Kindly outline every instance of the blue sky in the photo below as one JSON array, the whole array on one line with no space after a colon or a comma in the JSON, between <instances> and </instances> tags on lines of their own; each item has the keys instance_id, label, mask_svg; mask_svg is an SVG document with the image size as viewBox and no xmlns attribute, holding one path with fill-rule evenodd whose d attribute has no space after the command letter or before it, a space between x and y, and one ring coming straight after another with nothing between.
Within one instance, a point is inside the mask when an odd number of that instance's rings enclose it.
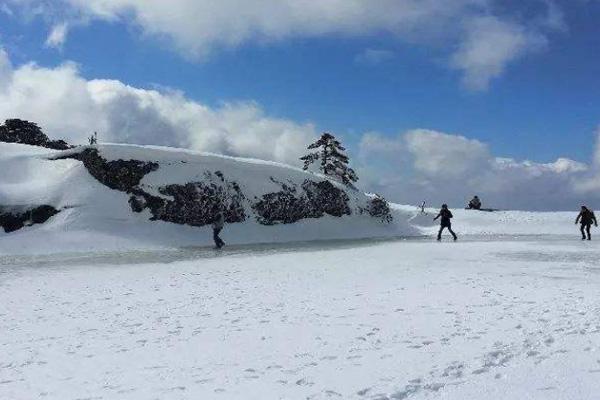
<instances>
[{"instance_id":1,"label":"blue sky","mask_svg":"<svg viewBox=\"0 0 600 400\"><path fill-rule=\"evenodd\" d=\"M594 131L600 120L597 109L600 102L600 1L577 6L563 6L565 30L550 33L548 47L511 64L499 78L493 80L487 90L474 92L461 87L460 73L447 68L443 61L446 50L404 43L389 34L372 34L365 37L341 37L295 38L271 44L248 43L234 49L217 50L206 60L187 60L164 43L140 35L140 29L121 22L96 20L73 28L61 49L44 47L49 28L41 15L27 20L0 12L1 40L15 64L32 61L52 67L68 59L80 64L82 75L88 78L112 78L139 87L166 86L183 90L189 98L210 104L233 100L255 100L272 115L315 124L320 129L342 133L356 141L363 131L377 131L390 135L413 128L434 129L480 139L490 145L496 155L547 161L562 155L587 161L593 153ZM356 60L356 56L367 49L390 52L389 58L371 64Z\"/></svg>"},{"instance_id":2,"label":"blue sky","mask_svg":"<svg viewBox=\"0 0 600 400\"><path fill-rule=\"evenodd\" d=\"M565 1L535 0L519 1L463 0L444 1L384 0L376 6L362 0L352 2L358 8L347 10L332 0L316 5L290 0L279 2L225 1L221 7L205 1L177 0L165 7L167 3L130 0L59 0L47 2L34 0L8 0L0 15L0 45L15 72L31 61L45 71L57 72L66 61L76 63L73 80L111 79L133 88L181 91L185 99L218 111L226 104L249 102L257 106L260 117L293 123L293 130L312 124L313 134L327 129L343 136L354 155L362 152L366 133L376 132L375 137L394 141L407 130L426 129L465 137L483 143L491 155L549 164L561 156L592 165L600 114L600 1ZM68 28L53 41L49 39L51 31L62 25ZM47 121L50 130L61 131L56 121ZM196 137L190 143L204 142ZM290 7L279 9L284 2ZM233 155L246 155L240 150Z\"/></svg>"}]
</instances>

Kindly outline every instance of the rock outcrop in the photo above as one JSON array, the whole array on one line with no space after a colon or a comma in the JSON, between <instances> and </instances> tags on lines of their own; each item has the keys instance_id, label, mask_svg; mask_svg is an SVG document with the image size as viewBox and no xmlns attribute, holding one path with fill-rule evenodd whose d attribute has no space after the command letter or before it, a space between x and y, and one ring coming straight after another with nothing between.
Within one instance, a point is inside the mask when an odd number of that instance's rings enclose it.
<instances>
[{"instance_id":1,"label":"rock outcrop","mask_svg":"<svg viewBox=\"0 0 600 400\"><path fill-rule=\"evenodd\" d=\"M160 195L152 194L139 183L145 175L160 168L157 162L147 162L136 160L113 160L109 161L101 157L97 149L93 148L86 148L80 152L54 158L59 159L70 158L82 161L89 173L102 184L110 188L131 194L129 202L132 211L140 213L148 209L152 215L150 219L194 226L202 226L211 224L218 211L223 211L227 223L243 222L246 218L244 207L245 198L237 183L228 181L220 171L205 172L203 182L191 182L184 184L170 184L156 188Z\"/></svg>"},{"instance_id":2,"label":"rock outcrop","mask_svg":"<svg viewBox=\"0 0 600 400\"><path fill-rule=\"evenodd\" d=\"M166 184L162 186L153 186L142 183L144 176L161 168L159 162L133 160L108 160L102 157L98 149L94 147L86 147L79 151L56 157L55 159L70 158L80 160L92 176L105 186L130 194L129 205L133 212L140 213L148 211L151 219L194 226L204 226L212 223L218 212L223 212L227 223L239 223L247 220L253 213L257 222L264 225L289 224L308 218L320 218L327 215L336 217L366 213L385 222L391 222L391 216L389 207L384 199L377 197L361 208L355 205L353 211L348 193L340 186L328 180L318 180L306 179L301 183L289 181L281 182L271 177L271 181L282 189L249 199L244 193L238 182L229 179L220 171L205 171L200 179L196 177L193 181L180 184Z\"/></svg>"},{"instance_id":3,"label":"rock outcrop","mask_svg":"<svg viewBox=\"0 0 600 400\"><path fill-rule=\"evenodd\" d=\"M390 210L389 203L382 197L377 195L371 199L368 206L366 210L369 215L375 218L379 219L383 222L390 223L394 220Z\"/></svg>"},{"instance_id":4,"label":"rock outcrop","mask_svg":"<svg viewBox=\"0 0 600 400\"><path fill-rule=\"evenodd\" d=\"M136 189L143 177L147 174L158 169L159 163L136 161L138 160L119 160L109 161L100 156L98 150L94 148L85 148L80 152L54 158L61 159L70 158L82 161L89 173L102 184L112 189L130 193Z\"/></svg>"},{"instance_id":5,"label":"rock outcrop","mask_svg":"<svg viewBox=\"0 0 600 400\"><path fill-rule=\"evenodd\" d=\"M223 212L226 223L238 223L246 220L246 214L244 208L245 197L237 183L227 181L220 171L213 173L205 172L204 181L187 183L183 185L171 184L158 189L159 193L167 197L154 196L137 187L129 201L132 211L139 212L148 209L152 215L151 219L194 226L204 226L212 223L218 212Z\"/></svg>"},{"instance_id":6,"label":"rock outcrop","mask_svg":"<svg viewBox=\"0 0 600 400\"><path fill-rule=\"evenodd\" d=\"M275 181L271 178L276 183L281 184L281 191L265 194L252 206L256 213L259 223L266 225L271 225L279 223L293 223L306 218L320 218L326 214L338 217L351 214L348 195L342 190L333 185L330 181L315 182L310 180L305 180L300 188L292 183L287 184Z\"/></svg>"},{"instance_id":7,"label":"rock outcrop","mask_svg":"<svg viewBox=\"0 0 600 400\"><path fill-rule=\"evenodd\" d=\"M60 150L65 150L71 148L64 140L50 140L42 131L37 124L31 122L18 119L9 119L5 121L4 125L0 125L0 142L16 143L25 144Z\"/></svg>"},{"instance_id":8,"label":"rock outcrop","mask_svg":"<svg viewBox=\"0 0 600 400\"><path fill-rule=\"evenodd\" d=\"M26 226L43 223L53 216L59 213L60 211L49 205L41 205L36 207L14 207L0 206L0 225L7 233L16 231Z\"/></svg>"}]
</instances>

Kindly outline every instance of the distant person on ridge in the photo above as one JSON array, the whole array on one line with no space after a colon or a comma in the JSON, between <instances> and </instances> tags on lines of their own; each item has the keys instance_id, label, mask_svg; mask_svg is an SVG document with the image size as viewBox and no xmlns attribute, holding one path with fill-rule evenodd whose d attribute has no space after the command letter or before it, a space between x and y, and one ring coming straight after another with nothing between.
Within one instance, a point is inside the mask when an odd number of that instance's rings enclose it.
<instances>
[{"instance_id":1,"label":"distant person on ridge","mask_svg":"<svg viewBox=\"0 0 600 400\"><path fill-rule=\"evenodd\" d=\"M470 201L468 205L468 209L472 209L479 210L481 209L482 204L478 196L474 196L474 198Z\"/></svg>"},{"instance_id":2,"label":"distant person on ridge","mask_svg":"<svg viewBox=\"0 0 600 400\"><path fill-rule=\"evenodd\" d=\"M215 243L216 248L218 249L222 248L225 244L223 240L219 237L219 233L221 232L223 228L225 223L225 219L223 211L219 211L215 217L212 224L213 232L213 239Z\"/></svg>"},{"instance_id":3,"label":"distant person on ridge","mask_svg":"<svg viewBox=\"0 0 600 400\"><path fill-rule=\"evenodd\" d=\"M579 214L576 219L575 224L581 223L580 229L582 236L582 240L586 240L586 232L587 234L587 240L591 240L591 226L593 222L596 227L598 226L597 220L593 211L589 209L584 205L582 205L581 210Z\"/></svg>"},{"instance_id":4,"label":"distant person on ridge","mask_svg":"<svg viewBox=\"0 0 600 400\"><path fill-rule=\"evenodd\" d=\"M453 216L447 205L443 204L441 209L438 215L434 219L435 222L439 218L441 218L441 223L437 238L438 241L441 241L441 234L446 227L452 235L455 241L457 240L457 236L454 232L451 227L451 220Z\"/></svg>"}]
</instances>

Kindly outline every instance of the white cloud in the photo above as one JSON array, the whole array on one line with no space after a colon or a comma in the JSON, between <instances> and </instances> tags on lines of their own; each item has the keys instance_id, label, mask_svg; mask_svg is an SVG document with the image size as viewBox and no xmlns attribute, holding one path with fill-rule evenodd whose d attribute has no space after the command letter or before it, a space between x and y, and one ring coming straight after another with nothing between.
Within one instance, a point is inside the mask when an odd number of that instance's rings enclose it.
<instances>
[{"instance_id":1,"label":"white cloud","mask_svg":"<svg viewBox=\"0 0 600 400\"><path fill-rule=\"evenodd\" d=\"M5 86L2 85L7 85L11 78L12 74L12 65L8 55L5 50L0 47L0 90L5 90Z\"/></svg>"},{"instance_id":2,"label":"white cloud","mask_svg":"<svg viewBox=\"0 0 600 400\"><path fill-rule=\"evenodd\" d=\"M275 42L298 37L306 38L336 35L349 36L365 36L383 33L391 35L405 42L427 45L434 43L436 48L447 48L458 43L458 49L451 57L451 65L464 73L464 82L467 88L478 90L485 89L491 80L501 74L507 66L529 52L538 49L546 40L545 32L563 28L562 13L552 1L544 0L546 11L536 18L523 21L493 15L494 3L499 0L330 0L307 1L303 0L79 0L58 0L51 2L40 0L7 0L47 16L52 23L59 16L77 24L89 20L119 21L139 28L146 36L166 43L189 59L202 59L216 50L232 48L249 43ZM379 50L368 50L358 58L370 62L391 56Z\"/></svg>"},{"instance_id":3,"label":"white cloud","mask_svg":"<svg viewBox=\"0 0 600 400\"><path fill-rule=\"evenodd\" d=\"M451 17L468 12L473 6L484 5L488 0L382 0L375 2L368 0L329 0L309 1L287 0L222 0L217 2L209 0L174 0L167 2L159 0L65 0L72 6L89 16L110 19L126 19L130 16L147 34L168 37L184 52L201 57L215 48L232 47L251 41L275 41L295 37L314 37L332 34L361 35L379 32L389 32L402 35L415 34L435 24L446 24Z\"/></svg>"},{"instance_id":4,"label":"white cloud","mask_svg":"<svg viewBox=\"0 0 600 400\"><path fill-rule=\"evenodd\" d=\"M31 64L13 67L6 53L0 49L0 120L17 117L38 122L52 138L64 138L73 143L84 143L93 130L99 132L101 141L109 141L176 146L240 156L273 160L297 165L299 156L304 155L306 146L318 135L313 125L268 116L255 102L227 103L217 107L209 107L185 97L180 91L136 89L116 80L87 80L81 76L76 64L66 63L54 68L46 68ZM423 199L434 206L446 202L454 206L462 206L474 194L480 195L487 206L503 208L536 209L568 209L585 202L600 209L600 147L596 153L596 160L590 165L563 158L550 163L538 163L493 156L487 145L479 141L441 132L419 129L391 137L372 132L364 134L354 160L362 188L381 193L396 201L418 205Z\"/></svg>"},{"instance_id":5,"label":"white cloud","mask_svg":"<svg viewBox=\"0 0 600 400\"><path fill-rule=\"evenodd\" d=\"M456 178L464 176L470 172L478 170L487 164L489 157L487 146L476 140L470 140L462 136L452 135L429 130L415 130L403 135L407 150L414 156L414 166L416 170L428 176Z\"/></svg>"},{"instance_id":6,"label":"white cloud","mask_svg":"<svg viewBox=\"0 0 600 400\"><path fill-rule=\"evenodd\" d=\"M51 30L46 40L45 45L52 48L62 48L62 47L66 41L68 33L69 26L66 22L62 22L54 25Z\"/></svg>"},{"instance_id":7,"label":"white cloud","mask_svg":"<svg viewBox=\"0 0 600 400\"><path fill-rule=\"evenodd\" d=\"M466 37L452 57L451 64L454 68L463 71L463 83L469 89L478 91L487 89L491 80L501 75L508 64L527 53L541 49L547 44L547 39L537 31L529 31L522 26L509 22L503 21L495 17L487 16L474 19L467 24Z\"/></svg>"},{"instance_id":8,"label":"white cloud","mask_svg":"<svg viewBox=\"0 0 600 400\"><path fill-rule=\"evenodd\" d=\"M295 164L316 134L313 126L267 116L257 104L251 102L229 103L216 108L206 106L186 98L182 93L134 88L116 80L87 80L81 76L76 64L66 63L55 68L44 68L31 63L13 69L5 52L0 50L0 120L16 117L36 121L53 138L64 138L73 143L84 143L88 135L94 131L98 132L101 140L108 141L175 146L239 156L253 157Z\"/></svg>"},{"instance_id":9,"label":"white cloud","mask_svg":"<svg viewBox=\"0 0 600 400\"><path fill-rule=\"evenodd\" d=\"M396 55L393 51L380 49L371 49L369 48L360 53L355 56L355 62L359 64L370 65L372 66L381 64L382 63L394 59Z\"/></svg>"},{"instance_id":10,"label":"white cloud","mask_svg":"<svg viewBox=\"0 0 600 400\"><path fill-rule=\"evenodd\" d=\"M600 177L600 168L563 158L551 163L539 163L492 156L486 144L460 136L425 130L413 130L391 138L374 133L365 134L359 148L359 173L362 177L362 184L372 190L404 203L419 204L424 200L431 205L437 206L445 202L457 207L464 206L475 193L482 198L486 206L506 209L553 210L571 209L584 202L600 208Z\"/></svg>"},{"instance_id":11,"label":"white cloud","mask_svg":"<svg viewBox=\"0 0 600 400\"><path fill-rule=\"evenodd\" d=\"M8 16L13 16L14 14L12 10L7 4L3 3L1 4L0 5L0 12Z\"/></svg>"},{"instance_id":12,"label":"white cloud","mask_svg":"<svg viewBox=\"0 0 600 400\"><path fill-rule=\"evenodd\" d=\"M580 192L584 193L593 192L600 192L600 125L596 131L596 146L590 175L587 179L581 180L577 184L577 188Z\"/></svg>"}]
</instances>

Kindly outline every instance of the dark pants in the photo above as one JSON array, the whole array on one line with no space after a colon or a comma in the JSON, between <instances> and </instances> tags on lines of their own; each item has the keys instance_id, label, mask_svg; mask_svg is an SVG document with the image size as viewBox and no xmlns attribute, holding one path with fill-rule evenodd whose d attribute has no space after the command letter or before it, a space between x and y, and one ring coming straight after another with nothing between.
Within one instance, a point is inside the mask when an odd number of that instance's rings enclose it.
<instances>
[{"instance_id":1,"label":"dark pants","mask_svg":"<svg viewBox=\"0 0 600 400\"><path fill-rule=\"evenodd\" d=\"M223 247L225 243L224 242L219 236L220 231L221 233L222 228L213 228L213 239L217 248L219 248Z\"/></svg>"},{"instance_id":2,"label":"dark pants","mask_svg":"<svg viewBox=\"0 0 600 400\"><path fill-rule=\"evenodd\" d=\"M452 235L455 240L457 239L457 235L454 232L451 227L451 224L445 224L440 226L440 229L438 233L437 239L440 240L441 240L441 236L444 229L447 228Z\"/></svg>"},{"instance_id":3,"label":"dark pants","mask_svg":"<svg viewBox=\"0 0 600 400\"><path fill-rule=\"evenodd\" d=\"M581 224L581 228L580 228L582 235L582 239L586 239L586 232L587 234L587 240L591 240L591 224Z\"/></svg>"}]
</instances>

